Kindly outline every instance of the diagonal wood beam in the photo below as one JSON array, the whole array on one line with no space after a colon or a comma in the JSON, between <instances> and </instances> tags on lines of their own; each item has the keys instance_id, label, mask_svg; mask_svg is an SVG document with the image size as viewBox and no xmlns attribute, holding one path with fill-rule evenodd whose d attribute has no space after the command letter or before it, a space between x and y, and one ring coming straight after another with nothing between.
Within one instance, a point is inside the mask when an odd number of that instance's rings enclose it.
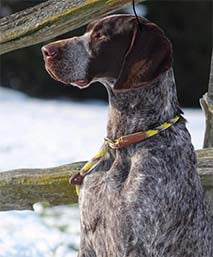
<instances>
[{"instance_id":1,"label":"diagonal wood beam","mask_svg":"<svg viewBox=\"0 0 213 257\"><path fill-rule=\"evenodd\" d=\"M30 8L0 19L0 54L6 53L17 49L37 44L78 28L88 23L93 20L127 6L131 4L133 0L50 0ZM136 4L145 0L135 0Z\"/></svg>"}]
</instances>

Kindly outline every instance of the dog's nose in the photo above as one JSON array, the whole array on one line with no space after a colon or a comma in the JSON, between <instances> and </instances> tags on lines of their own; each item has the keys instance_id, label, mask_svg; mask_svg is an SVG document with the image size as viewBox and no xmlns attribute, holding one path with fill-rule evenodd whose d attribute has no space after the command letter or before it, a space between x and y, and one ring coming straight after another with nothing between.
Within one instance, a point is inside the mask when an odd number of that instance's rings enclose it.
<instances>
[{"instance_id":1,"label":"dog's nose","mask_svg":"<svg viewBox=\"0 0 213 257\"><path fill-rule=\"evenodd\" d=\"M59 51L58 52L58 47L57 47L53 45L45 45L47 46L43 46L41 50L42 50L43 55L45 58L48 57L55 57L57 56Z\"/></svg>"}]
</instances>

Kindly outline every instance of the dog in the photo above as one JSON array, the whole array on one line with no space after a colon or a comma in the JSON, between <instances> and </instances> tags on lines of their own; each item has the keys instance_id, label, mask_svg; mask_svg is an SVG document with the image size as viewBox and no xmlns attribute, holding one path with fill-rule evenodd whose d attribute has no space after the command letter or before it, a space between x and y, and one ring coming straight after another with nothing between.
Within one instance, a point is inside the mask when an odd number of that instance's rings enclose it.
<instances>
[{"instance_id":1,"label":"dog","mask_svg":"<svg viewBox=\"0 0 213 257\"><path fill-rule=\"evenodd\" d=\"M189 133L186 128L184 119L178 103L172 65L172 45L161 29L155 24L139 16L140 28L134 15L112 15L93 22L89 24L84 35L51 43L42 48L46 69L51 77L66 84L71 84L80 88L85 88L95 81L99 81L106 87L109 97L109 118L107 128L107 138L112 141L126 135L133 135L137 132L150 131L177 116L178 120L168 128L145 140L136 141L121 147L109 147L106 155L100 159L95 167L91 169L83 181L79 199L81 223L81 236L79 257L212 257L212 239L208 217L204 201L204 194L199 177L196 170L196 158Z\"/></svg>"}]
</instances>

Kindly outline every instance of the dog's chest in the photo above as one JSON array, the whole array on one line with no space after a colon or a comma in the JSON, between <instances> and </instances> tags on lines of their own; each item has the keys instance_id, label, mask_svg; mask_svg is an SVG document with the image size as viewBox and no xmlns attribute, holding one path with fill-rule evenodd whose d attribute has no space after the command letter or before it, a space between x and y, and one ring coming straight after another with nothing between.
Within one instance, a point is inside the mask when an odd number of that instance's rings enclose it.
<instances>
[{"instance_id":1,"label":"dog's chest","mask_svg":"<svg viewBox=\"0 0 213 257\"><path fill-rule=\"evenodd\" d=\"M89 183L94 179L91 176L85 183L84 188L82 188L80 200L81 224L81 234L83 235L85 242L90 245L95 249L97 256L113 256L115 252L119 252L126 256L124 254L126 250L124 245L130 245L134 238L131 224L130 225L131 218L128 218L128 210L126 209L121 196L119 197L118 193L115 190L114 192L109 189L107 184L104 180L100 178L97 183L97 176L96 179L96 184Z\"/></svg>"},{"instance_id":2,"label":"dog's chest","mask_svg":"<svg viewBox=\"0 0 213 257\"><path fill-rule=\"evenodd\" d=\"M81 222L81 226L82 232L96 244L100 240L96 237L102 237L108 239L104 242L108 242L112 240L112 238L122 238L125 233L131 226L125 228L124 224L128 224L129 220L128 213L128 209L124 206L126 205L124 199L125 198L119 189L118 184L118 179L120 182L120 178L113 177L113 174L108 174L111 172L96 172L88 175L85 179L84 184L81 190L80 201ZM110 243L116 248L115 241ZM129 235L131 234L129 230Z\"/></svg>"},{"instance_id":3,"label":"dog's chest","mask_svg":"<svg viewBox=\"0 0 213 257\"><path fill-rule=\"evenodd\" d=\"M85 178L84 185L82 186L80 198L80 202L81 218L82 224L86 231L90 231L95 232L97 228L101 226L102 228L106 227L107 220L110 215L112 215L112 209L114 204L117 205L118 203L118 199L112 202L112 192L109 191L108 185L106 180L107 178L103 172L102 174L94 173L95 174L90 174Z\"/></svg>"}]
</instances>

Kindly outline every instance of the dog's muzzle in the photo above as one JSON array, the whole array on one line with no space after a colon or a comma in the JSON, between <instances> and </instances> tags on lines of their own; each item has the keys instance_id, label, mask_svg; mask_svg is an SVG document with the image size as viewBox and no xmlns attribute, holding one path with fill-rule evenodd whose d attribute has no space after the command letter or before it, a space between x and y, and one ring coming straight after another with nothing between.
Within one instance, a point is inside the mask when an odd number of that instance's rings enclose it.
<instances>
[{"instance_id":1,"label":"dog's muzzle","mask_svg":"<svg viewBox=\"0 0 213 257\"><path fill-rule=\"evenodd\" d=\"M84 41L79 38L76 37L71 39L63 40L48 44L42 47L42 51L45 63L45 68L52 78L66 84L74 84L80 87L85 87L89 83L88 76L88 65L90 56L86 48Z\"/></svg>"}]
</instances>

